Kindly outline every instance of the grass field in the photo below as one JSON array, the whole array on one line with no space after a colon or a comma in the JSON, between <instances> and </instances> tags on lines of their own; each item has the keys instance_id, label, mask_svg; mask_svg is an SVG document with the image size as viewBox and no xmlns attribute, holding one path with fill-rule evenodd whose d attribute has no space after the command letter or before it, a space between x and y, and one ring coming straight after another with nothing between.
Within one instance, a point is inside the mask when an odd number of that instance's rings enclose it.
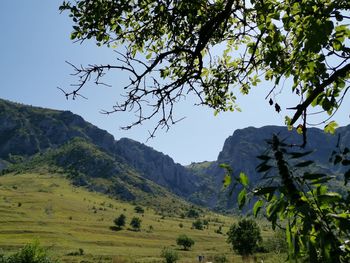
<instances>
[{"instance_id":1,"label":"grass field","mask_svg":"<svg viewBox=\"0 0 350 263\"><path fill-rule=\"evenodd\" d=\"M179 216L167 217L157 214L151 208L145 208L144 215L138 214L134 211L134 205L109 198L101 194L90 192L82 188L73 187L64 177L56 175L22 174L0 176L0 248L6 253L11 253L26 244L38 239L43 246L49 247L51 254L62 262L161 262L160 254L163 247L171 247L177 250L180 256L180 262L197 262L197 255L203 255L210 260L214 255L225 254L230 262L241 262L240 256L234 254L227 243L225 235L214 233L222 225L222 233L226 233L230 225L238 219L210 213L204 216L209 222L208 228L203 230L191 229L193 219L183 219ZM189 251L182 251L176 244L176 237L181 234L186 234L195 240L195 246ZM120 231L112 230L113 220L122 213L126 215L127 225ZM142 218L141 231L137 232L128 230L130 220L134 216ZM264 262L283 262L284 258L278 255L264 254L258 256L265 259ZM271 231L261 223L262 233L264 237L271 235ZM85 255L79 256L68 255L79 251L79 248L83 249Z\"/></svg>"}]
</instances>

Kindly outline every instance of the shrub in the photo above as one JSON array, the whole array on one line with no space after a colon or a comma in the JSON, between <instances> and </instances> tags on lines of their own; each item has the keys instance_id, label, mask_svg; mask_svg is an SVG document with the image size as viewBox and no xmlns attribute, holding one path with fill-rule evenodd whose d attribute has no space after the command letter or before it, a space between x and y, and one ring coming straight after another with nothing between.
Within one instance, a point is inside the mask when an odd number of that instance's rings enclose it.
<instances>
[{"instance_id":1,"label":"shrub","mask_svg":"<svg viewBox=\"0 0 350 263\"><path fill-rule=\"evenodd\" d=\"M203 222L199 219L198 219L192 223L192 226L194 229L203 230L204 226L203 228Z\"/></svg>"},{"instance_id":2,"label":"shrub","mask_svg":"<svg viewBox=\"0 0 350 263\"><path fill-rule=\"evenodd\" d=\"M81 248L79 248L78 251L71 252L66 254L68 256L80 256L84 255L84 250Z\"/></svg>"},{"instance_id":3,"label":"shrub","mask_svg":"<svg viewBox=\"0 0 350 263\"><path fill-rule=\"evenodd\" d=\"M115 224L119 229L123 227L124 225L125 227L126 220L126 216L124 214L120 214L120 216L114 219L114 222Z\"/></svg>"},{"instance_id":4,"label":"shrub","mask_svg":"<svg viewBox=\"0 0 350 263\"><path fill-rule=\"evenodd\" d=\"M199 212L192 208L188 210L187 213L187 217L192 218L198 218L199 216Z\"/></svg>"},{"instance_id":5,"label":"shrub","mask_svg":"<svg viewBox=\"0 0 350 263\"><path fill-rule=\"evenodd\" d=\"M58 263L58 261L51 259L48 255L47 250L41 247L39 243L40 242L33 242L35 243L25 245L20 251L6 258L4 256L0 256L0 263Z\"/></svg>"},{"instance_id":6,"label":"shrub","mask_svg":"<svg viewBox=\"0 0 350 263\"><path fill-rule=\"evenodd\" d=\"M222 254L217 254L219 255L215 255L213 259L213 262L216 263L224 263L228 262L228 260L226 256Z\"/></svg>"},{"instance_id":7,"label":"shrub","mask_svg":"<svg viewBox=\"0 0 350 263\"><path fill-rule=\"evenodd\" d=\"M137 217L133 217L130 223L130 225L133 229L135 231L140 231L141 225L141 221L142 221L141 219Z\"/></svg>"},{"instance_id":8,"label":"shrub","mask_svg":"<svg viewBox=\"0 0 350 263\"><path fill-rule=\"evenodd\" d=\"M177 245L182 246L183 246L184 251L185 250L189 250L189 248L190 248L194 245L195 241L186 235L183 234L178 237L176 241Z\"/></svg>"},{"instance_id":9,"label":"shrub","mask_svg":"<svg viewBox=\"0 0 350 263\"><path fill-rule=\"evenodd\" d=\"M259 248L258 243L262 240L261 236L260 229L254 220L250 219L242 219L237 224L233 224L230 228L227 234L228 236L227 242L231 244L234 250L243 256L247 256L253 254Z\"/></svg>"},{"instance_id":10,"label":"shrub","mask_svg":"<svg viewBox=\"0 0 350 263\"><path fill-rule=\"evenodd\" d=\"M172 263L176 262L179 258L179 256L177 252L170 248L163 248L162 252L161 253L161 257L164 258L165 263Z\"/></svg>"},{"instance_id":11,"label":"shrub","mask_svg":"<svg viewBox=\"0 0 350 263\"><path fill-rule=\"evenodd\" d=\"M144 213L144 209L140 206L135 206L134 211L137 213L143 214Z\"/></svg>"}]
</instances>

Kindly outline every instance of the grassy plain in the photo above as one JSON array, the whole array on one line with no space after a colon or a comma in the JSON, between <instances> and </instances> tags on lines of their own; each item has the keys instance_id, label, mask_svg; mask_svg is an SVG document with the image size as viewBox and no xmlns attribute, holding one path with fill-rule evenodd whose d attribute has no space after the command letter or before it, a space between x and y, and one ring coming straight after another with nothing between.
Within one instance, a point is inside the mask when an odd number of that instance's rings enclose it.
<instances>
[{"instance_id":1,"label":"grassy plain","mask_svg":"<svg viewBox=\"0 0 350 263\"><path fill-rule=\"evenodd\" d=\"M150 208L145 208L144 215L138 214L134 211L134 205L110 198L104 195L88 191L83 188L74 187L61 175L29 174L10 174L0 177L0 250L6 253L10 253L35 240L39 240L42 245L49 248L51 254L62 262L160 262L160 254L163 247L170 247L178 251L180 258L180 262L198 262L197 255L204 255L209 260L216 255L226 255L230 262L241 262L240 256L234 254L226 240L226 235L214 232L222 225L222 233L226 233L229 227L237 218L220 215L209 212L204 216L209 222L209 226L203 230L191 229L193 219L182 218L178 215L171 217L160 215ZM176 244L176 237L181 234L186 234L195 240L195 246L189 251L182 251ZM120 231L112 230L113 220L122 213L125 214L127 219L126 226ZM130 221L133 216L142 218L141 231L137 232L128 230ZM259 263L263 257L265 262L282 262L285 257L272 254L261 254ZM262 233L264 237L271 235L269 228L261 223ZM79 247L84 250L84 255L69 255L79 251Z\"/></svg>"}]
</instances>

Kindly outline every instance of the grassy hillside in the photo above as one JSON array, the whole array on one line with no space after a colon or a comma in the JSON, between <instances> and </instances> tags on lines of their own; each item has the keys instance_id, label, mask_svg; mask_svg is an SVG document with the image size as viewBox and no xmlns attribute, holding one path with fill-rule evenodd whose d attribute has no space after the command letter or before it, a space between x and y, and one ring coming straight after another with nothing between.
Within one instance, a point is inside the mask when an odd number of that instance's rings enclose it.
<instances>
[{"instance_id":1,"label":"grassy hillside","mask_svg":"<svg viewBox=\"0 0 350 263\"><path fill-rule=\"evenodd\" d=\"M125 201L140 203L168 213L176 213L180 214L181 210L188 209L189 204L155 183L140 176L138 172L126 164L112 157L95 145L81 138L74 138L61 146L26 158L19 156L1 173L38 173L47 174L58 173L69 178L72 183L77 186L83 186L90 190L106 194Z\"/></svg>"},{"instance_id":2,"label":"grassy hillside","mask_svg":"<svg viewBox=\"0 0 350 263\"><path fill-rule=\"evenodd\" d=\"M193 238L196 243L191 251L178 250L181 258L179 262L197 262L197 256L202 254L210 257L219 254L225 254L233 262L240 262L240 257L234 256L229 245L225 242L226 238L223 234L216 234L215 230L222 226L222 232L226 233L229 226L236 219L214 214L204 215L209 222L209 229L199 230L191 229L193 219L183 219L178 216L168 217L160 214L149 208L145 208L145 215L137 214L134 210L134 205L114 200L103 195L72 186L62 175L32 174L10 174L0 177L0 248L7 253L16 250L25 244L37 239L45 246L49 247L51 252L63 262L159 262L161 249L166 246L178 249L175 240L178 235L184 233ZM110 228L113 224L113 219L122 213L127 217L127 225L123 230L115 231ZM134 215L142 219L141 232L127 230L129 222ZM80 249L84 249L84 256L71 256ZM264 237L271 234L266 226L262 226ZM272 257L266 254L262 257Z\"/></svg>"}]
</instances>

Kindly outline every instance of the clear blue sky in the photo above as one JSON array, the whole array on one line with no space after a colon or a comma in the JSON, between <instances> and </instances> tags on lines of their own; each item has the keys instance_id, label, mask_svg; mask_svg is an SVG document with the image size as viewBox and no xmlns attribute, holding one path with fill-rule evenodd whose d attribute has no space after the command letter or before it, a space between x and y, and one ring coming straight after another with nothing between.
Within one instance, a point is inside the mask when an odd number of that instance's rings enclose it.
<instances>
[{"instance_id":1,"label":"clear blue sky","mask_svg":"<svg viewBox=\"0 0 350 263\"><path fill-rule=\"evenodd\" d=\"M127 113L113 114L108 116L98 113L102 109L109 109L118 98L121 92L118 85L123 80L128 79L126 73L116 72L108 78L113 87L109 88L91 86L83 92L89 100L79 99L74 101L65 99L63 95L56 87L67 88L77 80L70 75L72 69L65 62L66 60L76 64L113 63L115 56L112 50L95 46L93 42L86 42L81 45L70 40L71 22L65 13L60 15L58 8L63 0L0 0L0 30L1 34L0 49L0 68L1 90L0 97L21 103L62 110L69 110L80 115L86 120L97 126L110 132L117 139L124 137L128 137L147 144L157 150L169 155L177 162L184 164L188 164L194 161L215 160L221 149L226 138L231 135L237 129L252 126L259 127L272 124L284 125L285 110L278 114L268 104L264 99L269 89L266 83L251 92L250 96L240 97L238 102L244 112L226 113L214 117L212 110L204 107L193 106L194 101L190 98L177 106L176 116L187 118L173 127L167 132L160 130L154 138L145 143L148 137L148 131L154 127L154 122L149 122L128 131L120 130L120 126L130 123L134 117L133 113ZM348 124L349 120L348 106L345 110L337 114L337 121L342 125ZM288 87L285 87L284 96L279 98L283 106L287 107L296 105L289 101ZM347 100L344 105L349 105Z\"/></svg>"}]
</instances>

